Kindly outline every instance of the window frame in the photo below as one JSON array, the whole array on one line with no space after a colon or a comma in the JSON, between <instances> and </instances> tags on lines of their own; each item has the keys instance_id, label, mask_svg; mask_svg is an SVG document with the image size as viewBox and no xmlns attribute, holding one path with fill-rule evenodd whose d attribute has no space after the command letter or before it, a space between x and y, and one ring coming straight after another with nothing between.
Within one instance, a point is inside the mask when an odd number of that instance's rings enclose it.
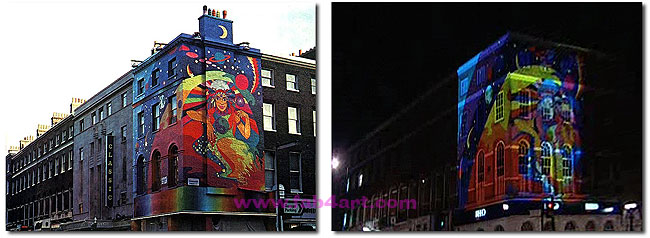
<instances>
[{"instance_id":1,"label":"window frame","mask_svg":"<svg viewBox=\"0 0 650 238\"><path fill-rule=\"evenodd\" d=\"M294 151L290 151L289 154L289 175L290 183L289 181L290 192L293 193L302 193L303 189L302 168L302 153L300 152ZM297 160L298 168L298 170L293 170L295 169L291 168L292 160L291 162L292 156L290 155L297 155L298 162ZM291 183L292 177L297 175L298 177L298 189L294 189Z\"/></svg>"},{"instance_id":2,"label":"window frame","mask_svg":"<svg viewBox=\"0 0 650 238\"><path fill-rule=\"evenodd\" d=\"M274 79L274 70L272 69L261 69L260 73L262 80L262 86L271 88L275 88ZM268 71L269 73L269 77L265 77L264 75L264 71ZM267 79L269 80L269 84L267 84L265 83L265 79Z\"/></svg>"},{"instance_id":3,"label":"window frame","mask_svg":"<svg viewBox=\"0 0 650 238\"><path fill-rule=\"evenodd\" d=\"M549 176L550 176L551 170L551 165L553 157L553 147L550 142L546 141L542 141L541 146L542 148L540 156L542 160L542 175Z\"/></svg>"},{"instance_id":4,"label":"window frame","mask_svg":"<svg viewBox=\"0 0 650 238\"><path fill-rule=\"evenodd\" d=\"M300 116L300 108L298 107L289 106L287 107L288 117L287 116L288 124L288 133L290 134L297 135L301 135ZM296 118L294 119L291 118L291 109L294 109L295 111ZM292 132L291 122L294 121L295 121L296 129L295 127L295 132Z\"/></svg>"},{"instance_id":5,"label":"window frame","mask_svg":"<svg viewBox=\"0 0 650 238\"><path fill-rule=\"evenodd\" d=\"M505 102L504 93L503 91L499 91L497 94L495 101L495 123L498 123L504 120L505 116Z\"/></svg>"},{"instance_id":6,"label":"window frame","mask_svg":"<svg viewBox=\"0 0 650 238\"><path fill-rule=\"evenodd\" d=\"M276 123L275 118L276 120L275 113L275 108L274 104L264 102L263 105L263 126L265 131L271 131L275 132L276 130ZM266 105L270 106L270 115L267 115ZM270 124L271 122L270 128L267 128L267 118L270 118Z\"/></svg>"},{"instance_id":7,"label":"window frame","mask_svg":"<svg viewBox=\"0 0 650 238\"><path fill-rule=\"evenodd\" d=\"M297 75L288 73L286 73L285 76L286 86L288 91L299 92L298 82L298 78ZM289 76L292 76L293 80L291 82ZM291 84L294 87L290 87Z\"/></svg>"}]
</instances>

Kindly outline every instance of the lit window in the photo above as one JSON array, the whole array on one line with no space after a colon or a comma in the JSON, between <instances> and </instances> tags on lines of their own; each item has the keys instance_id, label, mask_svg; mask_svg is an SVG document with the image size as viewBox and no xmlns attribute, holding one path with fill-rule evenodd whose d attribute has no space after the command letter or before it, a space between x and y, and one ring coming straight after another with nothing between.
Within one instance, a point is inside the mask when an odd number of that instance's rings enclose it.
<instances>
[{"instance_id":1,"label":"lit window","mask_svg":"<svg viewBox=\"0 0 650 238\"><path fill-rule=\"evenodd\" d=\"M358 187L361 187L363 183L363 174L359 174L358 179Z\"/></svg>"},{"instance_id":2,"label":"lit window","mask_svg":"<svg viewBox=\"0 0 650 238\"><path fill-rule=\"evenodd\" d=\"M551 162L553 149L550 143L548 142L542 142L542 150L541 154L542 160L542 174L545 175L550 175Z\"/></svg>"},{"instance_id":3,"label":"lit window","mask_svg":"<svg viewBox=\"0 0 650 238\"><path fill-rule=\"evenodd\" d=\"M572 175L572 150L570 146L564 146L564 148L562 152L563 168L563 176L566 177L571 177Z\"/></svg>"},{"instance_id":4,"label":"lit window","mask_svg":"<svg viewBox=\"0 0 650 238\"><path fill-rule=\"evenodd\" d=\"M518 157L519 167L519 174L527 174L528 168L528 159L529 147L527 142L523 140L519 142L519 153Z\"/></svg>"},{"instance_id":5,"label":"lit window","mask_svg":"<svg viewBox=\"0 0 650 238\"><path fill-rule=\"evenodd\" d=\"M504 99L503 92L501 91L497 94L496 101L495 122L499 122L499 121L503 120L504 116Z\"/></svg>"},{"instance_id":6,"label":"lit window","mask_svg":"<svg viewBox=\"0 0 650 238\"><path fill-rule=\"evenodd\" d=\"M290 152L289 155L289 161L290 183L290 191L294 193L297 192L301 192L302 190L302 181L301 158L301 154L297 152Z\"/></svg>"},{"instance_id":7,"label":"lit window","mask_svg":"<svg viewBox=\"0 0 650 238\"><path fill-rule=\"evenodd\" d=\"M274 111L273 104L263 103L263 114L264 130L269 131L275 131L274 115Z\"/></svg>"},{"instance_id":8,"label":"lit window","mask_svg":"<svg viewBox=\"0 0 650 238\"><path fill-rule=\"evenodd\" d=\"M286 74L286 76L287 90L294 91L299 91L297 85L297 80L295 75L290 74Z\"/></svg>"},{"instance_id":9,"label":"lit window","mask_svg":"<svg viewBox=\"0 0 650 238\"><path fill-rule=\"evenodd\" d=\"M312 94L314 94L315 96L316 92L316 79L312 78L311 81L311 90Z\"/></svg>"},{"instance_id":10,"label":"lit window","mask_svg":"<svg viewBox=\"0 0 650 238\"><path fill-rule=\"evenodd\" d=\"M497 172L497 176L503 176L504 174L505 148L504 144L505 143L501 142L497 144L496 151L496 156Z\"/></svg>"},{"instance_id":11,"label":"lit window","mask_svg":"<svg viewBox=\"0 0 650 238\"><path fill-rule=\"evenodd\" d=\"M159 129L160 125L160 115L159 104L157 103L152 106L152 131L156 131Z\"/></svg>"},{"instance_id":12,"label":"lit window","mask_svg":"<svg viewBox=\"0 0 650 238\"><path fill-rule=\"evenodd\" d=\"M176 123L177 119L177 108L178 110L177 104L176 95L174 95L170 97L169 102L171 105L171 112L169 124L173 124Z\"/></svg>"},{"instance_id":13,"label":"lit window","mask_svg":"<svg viewBox=\"0 0 650 238\"><path fill-rule=\"evenodd\" d=\"M548 97L542 100L542 117L544 121L548 121L553 119L554 114L553 102L552 98Z\"/></svg>"},{"instance_id":14,"label":"lit window","mask_svg":"<svg viewBox=\"0 0 650 238\"><path fill-rule=\"evenodd\" d=\"M300 124L299 115L300 113L298 108L292 107L288 107L288 115L289 133L292 134L300 134Z\"/></svg>"},{"instance_id":15,"label":"lit window","mask_svg":"<svg viewBox=\"0 0 650 238\"><path fill-rule=\"evenodd\" d=\"M270 87L274 87L274 83L272 71L271 70L263 69L261 71L262 85L265 86Z\"/></svg>"}]
</instances>

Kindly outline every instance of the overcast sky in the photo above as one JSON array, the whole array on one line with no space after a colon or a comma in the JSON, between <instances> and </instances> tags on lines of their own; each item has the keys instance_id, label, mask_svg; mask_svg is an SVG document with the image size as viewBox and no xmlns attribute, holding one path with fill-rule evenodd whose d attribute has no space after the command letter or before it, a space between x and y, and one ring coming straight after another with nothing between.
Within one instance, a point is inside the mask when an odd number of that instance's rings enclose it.
<instances>
[{"instance_id":1,"label":"overcast sky","mask_svg":"<svg viewBox=\"0 0 650 238\"><path fill-rule=\"evenodd\" d=\"M220 1L197 1L153 3L140 1L111 3L107 2L89 3L73 1L57 2L28 1L24 2L1 2L0 7L2 57L0 57L2 90L0 96L2 116L0 120L0 154L4 158L10 145L17 145L22 136L35 135L37 124L49 124L53 112L69 113L69 105L72 97L88 99L130 69L130 59L142 60L149 56L154 41L168 42L180 34L198 32L198 21L204 4L211 8L228 11L227 19L233 20L233 35L235 43L246 41L263 52L283 56L299 50L308 50L316 45L315 4L288 2L281 3L251 2L240 3L236 2L224 3Z\"/></svg>"}]
</instances>

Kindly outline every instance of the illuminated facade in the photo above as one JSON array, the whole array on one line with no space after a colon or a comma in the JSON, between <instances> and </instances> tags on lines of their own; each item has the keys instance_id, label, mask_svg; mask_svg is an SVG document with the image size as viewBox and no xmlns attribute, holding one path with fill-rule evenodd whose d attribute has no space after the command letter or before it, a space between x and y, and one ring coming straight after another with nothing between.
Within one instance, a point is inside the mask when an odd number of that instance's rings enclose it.
<instances>
[{"instance_id":1,"label":"illuminated facade","mask_svg":"<svg viewBox=\"0 0 650 238\"><path fill-rule=\"evenodd\" d=\"M588 51L581 48L540 41L520 35L508 33L494 44L481 52L458 69L458 111L457 158L459 167L458 176L458 208L455 213L454 220L457 228L463 230L503 229L507 225L509 230L531 229L559 230L566 229L585 230L587 225L564 215L603 214L611 225L617 223L619 218L612 215L621 212L617 206L600 203L601 208L589 209L584 205L585 194L581 194L583 150L583 93L585 89L584 60ZM518 224L506 225L507 221L484 227L480 225L510 216L517 217ZM557 222L550 219L539 218L543 204L552 210ZM539 213L533 221L531 210Z\"/></svg>"}]
</instances>

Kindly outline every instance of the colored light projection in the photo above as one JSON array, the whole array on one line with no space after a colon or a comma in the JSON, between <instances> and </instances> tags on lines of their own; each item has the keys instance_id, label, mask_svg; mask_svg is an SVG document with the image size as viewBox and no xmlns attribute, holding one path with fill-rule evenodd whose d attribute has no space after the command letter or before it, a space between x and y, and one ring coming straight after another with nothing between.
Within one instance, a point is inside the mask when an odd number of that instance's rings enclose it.
<instances>
[{"instance_id":1,"label":"colored light projection","mask_svg":"<svg viewBox=\"0 0 650 238\"><path fill-rule=\"evenodd\" d=\"M218 188L215 193L240 189L252 191L265 191L263 149L263 137L257 123L262 118L262 91L260 85L260 63L258 58L235 54L234 52L207 47L204 48L187 44L180 44L163 57L147 68L137 73L135 79L146 78L146 88L151 87L151 73L157 67L166 72L165 64L174 58L177 64L170 66L177 69L176 76L159 83L163 85L172 84L158 91L150 90L136 97L134 107L134 134L137 135L142 119L144 126L144 135L135 141L135 159L142 155L148 162L146 168L148 195L136 200L136 215L149 215L180 210L208 210L218 208L227 211L235 211L231 203L232 198L217 200L214 196L207 196L205 189L174 189L178 191L165 191L164 186L161 192L151 192L154 181L153 166L158 165L151 160L154 151L160 151L163 162L158 164L162 175L167 174L169 163L164 161L171 156L167 152L171 146L175 145L179 147L178 174L179 186L188 186L190 180L199 182L196 186ZM152 132L153 120L155 114L153 110L161 110L160 129ZM266 195L246 193L246 197ZM145 118L139 118L138 112L143 112ZM134 169L134 178L140 172ZM139 167L136 160L133 168ZM176 114L175 120L170 119ZM137 191L137 184L133 190Z\"/></svg>"},{"instance_id":2,"label":"colored light projection","mask_svg":"<svg viewBox=\"0 0 650 238\"><path fill-rule=\"evenodd\" d=\"M583 66L581 53L566 48L533 46L513 39L510 34L506 34L496 43L480 53L458 69L459 87L457 151L460 168L458 173L459 185L459 208L472 209L500 200L516 198L535 200L551 196L562 199L576 199L580 197L580 176L582 109L581 93L583 89L582 66Z\"/></svg>"}]
</instances>

